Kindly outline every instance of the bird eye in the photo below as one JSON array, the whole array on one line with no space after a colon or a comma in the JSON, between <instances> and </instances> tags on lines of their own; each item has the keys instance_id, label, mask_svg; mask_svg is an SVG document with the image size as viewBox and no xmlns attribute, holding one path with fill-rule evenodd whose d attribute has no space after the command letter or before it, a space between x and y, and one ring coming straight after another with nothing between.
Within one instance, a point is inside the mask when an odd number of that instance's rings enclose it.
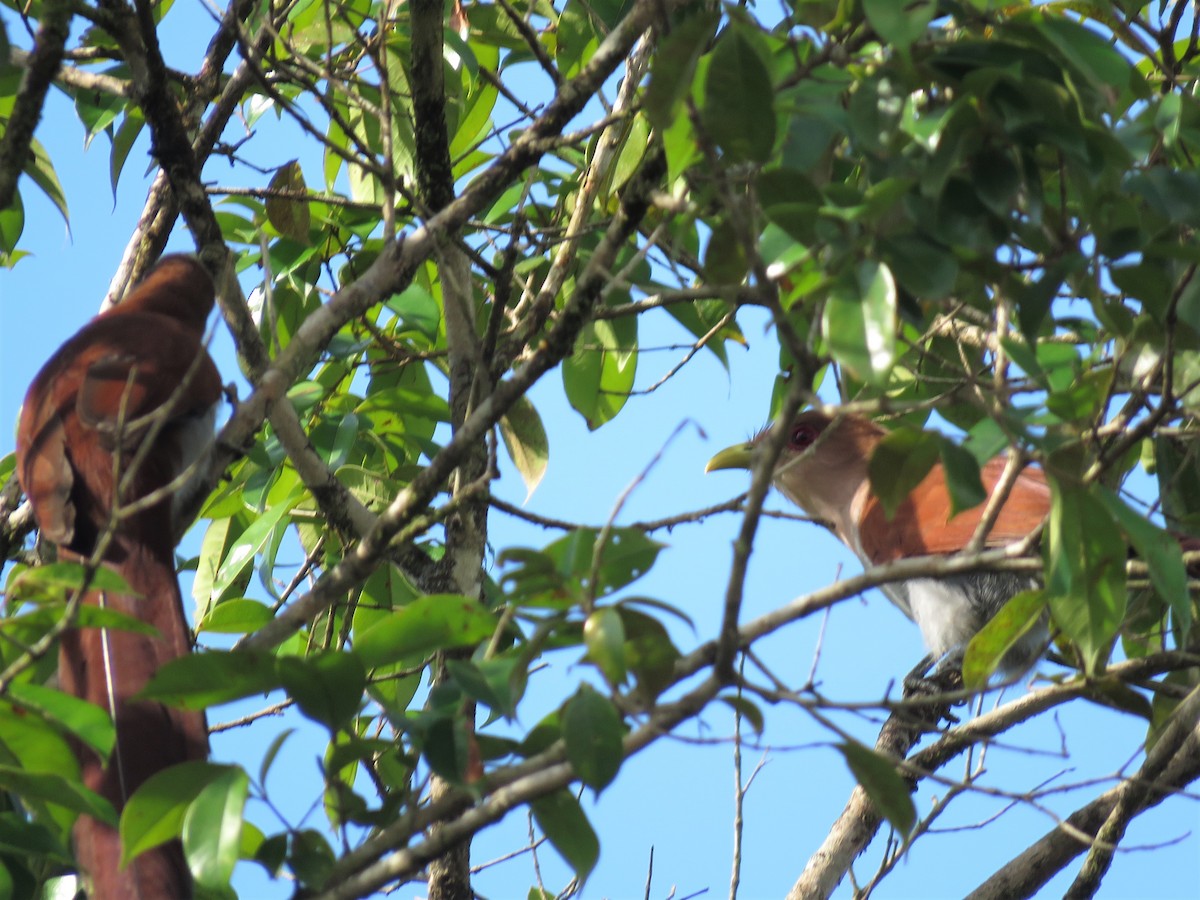
<instances>
[{"instance_id":1,"label":"bird eye","mask_svg":"<svg viewBox=\"0 0 1200 900\"><path fill-rule=\"evenodd\" d=\"M804 450L815 441L819 433L817 428L810 424L800 424L793 427L789 441L791 448L798 450Z\"/></svg>"}]
</instances>

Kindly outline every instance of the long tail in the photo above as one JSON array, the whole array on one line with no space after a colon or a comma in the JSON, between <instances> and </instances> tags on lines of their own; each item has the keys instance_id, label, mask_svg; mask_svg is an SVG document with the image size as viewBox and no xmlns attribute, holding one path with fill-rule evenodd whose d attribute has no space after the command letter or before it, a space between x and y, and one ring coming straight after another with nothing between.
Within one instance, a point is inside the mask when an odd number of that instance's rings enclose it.
<instances>
[{"instance_id":1,"label":"long tail","mask_svg":"<svg viewBox=\"0 0 1200 900\"><path fill-rule=\"evenodd\" d=\"M112 802L119 814L131 794L149 777L174 764L208 757L207 723L204 714L165 707L159 703L131 701L162 664L190 652L190 638L172 562L156 558L147 548L134 546L115 567L140 597L91 592L84 601L135 617L157 628L157 637L107 629L75 629L62 637L58 675L63 690L108 710L116 725L116 744L107 764L87 748L77 747L85 784ZM178 840L140 854L123 870L117 830L86 815L79 818L74 830L77 860L90 882L90 900L160 900L191 897L191 878Z\"/></svg>"}]
</instances>

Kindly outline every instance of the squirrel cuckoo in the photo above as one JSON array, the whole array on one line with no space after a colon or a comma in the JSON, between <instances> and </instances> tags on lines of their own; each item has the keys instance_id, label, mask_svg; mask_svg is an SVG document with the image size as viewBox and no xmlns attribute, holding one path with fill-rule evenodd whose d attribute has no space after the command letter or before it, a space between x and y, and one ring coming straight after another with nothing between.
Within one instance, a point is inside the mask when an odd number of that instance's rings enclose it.
<instances>
[{"instance_id":1,"label":"squirrel cuckoo","mask_svg":"<svg viewBox=\"0 0 1200 900\"><path fill-rule=\"evenodd\" d=\"M987 504L950 516L951 504L943 467L937 463L888 519L881 501L872 492L867 470L870 457L887 431L867 419L847 414L833 417L811 410L800 413L791 423L788 439L774 470L773 483L787 498L814 517L829 522L838 538L868 566L916 556L950 554L963 549L974 536ZM919 628L933 660L960 650L1012 596L1037 584L1029 575L1001 572L979 572L908 580L881 585L881 590ZM984 540L985 547L1002 547L1024 538L1036 528L1050 510L1051 495L1042 470L1030 467L1019 474ZM1026 669L1047 644L1046 628L1033 628L1006 654L1001 667L1012 675ZM750 467L767 431L750 441L721 450L707 463L706 471ZM980 476L989 496L996 490L1006 463L998 457L983 466ZM922 664L913 674L928 668Z\"/></svg>"},{"instance_id":2,"label":"squirrel cuckoo","mask_svg":"<svg viewBox=\"0 0 1200 900\"><path fill-rule=\"evenodd\" d=\"M128 797L149 777L171 765L208 756L205 714L132 699L161 665L190 651L191 640L174 567L174 548L186 522L178 521L191 467L211 440L216 407L223 390L218 371L202 342L206 320L214 305L214 286L205 269L191 256L165 256L120 304L95 317L52 356L34 379L25 398L17 433L17 473L44 538L58 545L61 558L80 561L96 556L133 588L128 596L93 590L83 600L139 619L157 630L153 636L111 629L71 629L62 636L59 659L60 688L107 710L115 721L116 743L108 762L77 745L84 781L121 811ZM191 876L178 841L149 850L121 869L119 836L114 828L82 815L74 828L77 861L89 880L92 900L171 898L191 896Z\"/></svg>"}]
</instances>

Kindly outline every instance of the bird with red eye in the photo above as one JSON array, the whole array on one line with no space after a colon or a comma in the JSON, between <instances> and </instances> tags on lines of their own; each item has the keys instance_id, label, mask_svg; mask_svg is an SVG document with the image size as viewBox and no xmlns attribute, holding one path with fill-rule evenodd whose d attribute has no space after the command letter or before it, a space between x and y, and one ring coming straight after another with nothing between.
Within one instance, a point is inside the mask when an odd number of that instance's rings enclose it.
<instances>
[{"instance_id":1,"label":"bird with red eye","mask_svg":"<svg viewBox=\"0 0 1200 900\"><path fill-rule=\"evenodd\" d=\"M76 748L84 784L110 801L119 814L137 787L167 767L208 756L208 733L204 714L135 699L160 666L191 651L191 637L175 572L174 548L186 525L180 516L195 488L196 462L211 442L215 411L223 390L219 374L203 343L205 323L214 306L214 286L206 270L192 257L176 255L163 258L120 304L94 318L61 346L34 378L23 403L17 434L17 474L44 539L57 545L60 560L94 560L116 571L132 589L127 593L91 589L82 602L110 610L150 625L145 631L88 627L72 628L61 637L58 673L61 689L106 710L114 721L116 744L107 760L80 743ZM93 900L191 897L192 882L179 839L147 850L123 865L119 832L105 822L81 814L73 830L76 857Z\"/></svg>"},{"instance_id":2,"label":"bird with red eye","mask_svg":"<svg viewBox=\"0 0 1200 900\"><path fill-rule=\"evenodd\" d=\"M802 422L793 425L789 440L789 448L794 451L801 451L812 445L822 432L814 423Z\"/></svg>"},{"instance_id":3,"label":"bird with red eye","mask_svg":"<svg viewBox=\"0 0 1200 900\"><path fill-rule=\"evenodd\" d=\"M882 501L873 492L868 474L870 457L887 432L871 420L849 414L830 416L814 409L800 413L790 425L789 439L776 464L772 481L779 491L808 514L829 524L836 535L868 567L911 557L954 553L964 549L974 536L988 504L953 514L944 468L936 463L925 478L904 498L892 516L886 515ZM925 673L933 661L945 659L944 670L954 670L968 641L1016 594L1036 586L1036 580L1022 573L984 572L917 578L881 585L882 592L919 628L930 654L912 674ZM1051 496L1043 471L1029 466L1018 475L984 539L984 547L1003 547L1024 539L1041 523L1050 510ZM1001 670L1012 677L1027 669L1044 650L1049 640L1045 626L1030 629L1002 659ZM710 460L705 471L751 468L769 429L748 442L723 449ZM980 471L984 488L990 497L1001 482L1006 460L998 457Z\"/></svg>"}]
</instances>

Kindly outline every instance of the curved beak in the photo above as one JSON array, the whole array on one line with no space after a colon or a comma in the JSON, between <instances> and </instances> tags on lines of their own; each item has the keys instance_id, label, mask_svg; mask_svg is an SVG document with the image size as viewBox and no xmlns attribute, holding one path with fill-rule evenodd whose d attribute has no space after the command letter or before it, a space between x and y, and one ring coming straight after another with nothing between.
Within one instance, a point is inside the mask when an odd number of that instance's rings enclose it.
<instances>
[{"instance_id":1,"label":"curved beak","mask_svg":"<svg viewBox=\"0 0 1200 900\"><path fill-rule=\"evenodd\" d=\"M720 451L709 460L705 468L706 473L724 469L751 469L753 460L754 446L750 441L728 447Z\"/></svg>"}]
</instances>

